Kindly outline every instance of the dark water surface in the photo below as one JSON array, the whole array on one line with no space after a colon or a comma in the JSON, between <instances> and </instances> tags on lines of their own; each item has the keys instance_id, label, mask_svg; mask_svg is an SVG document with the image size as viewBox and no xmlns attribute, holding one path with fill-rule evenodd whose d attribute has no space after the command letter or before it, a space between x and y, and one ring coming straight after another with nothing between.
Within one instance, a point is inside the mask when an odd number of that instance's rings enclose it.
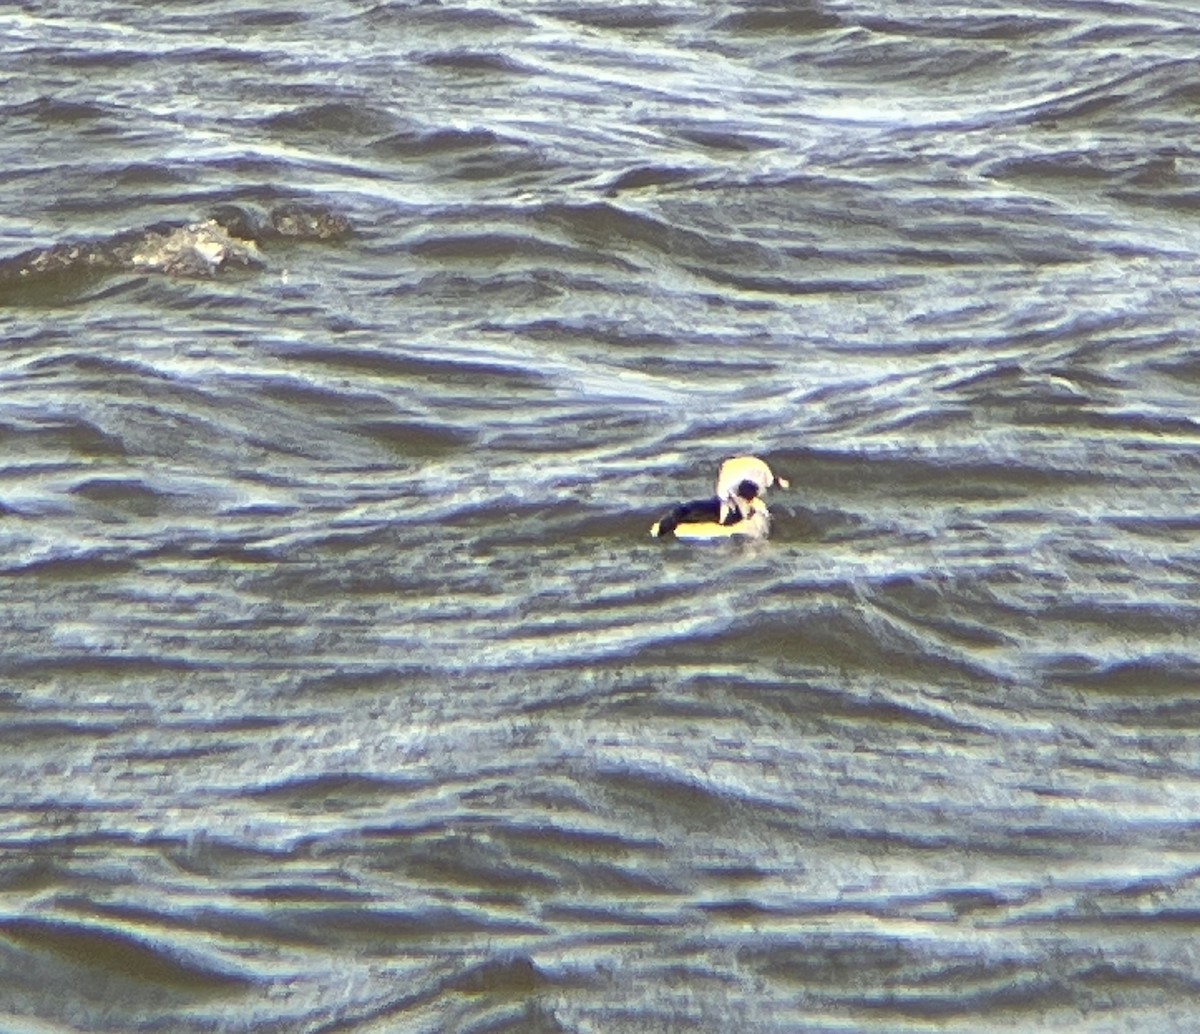
<instances>
[{"instance_id":1,"label":"dark water surface","mask_svg":"<svg viewBox=\"0 0 1200 1034\"><path fill-rule=\"evenodd\" d=\"M0 274L0 1028L6 1032L813 1031L1195 1031L1200 1013L1200 349L1195 331L1200 240L1200 22L1192 5L1148 2L739 4L582 2L30 3L0 9ZM254 215L296 201L349 217L349 239L264 241L261 266L188 279L130 259L28 270L31 249L83 246L233 204ZM692 548L646 535L667 504L705 492L722 457L753 451L791 478L770 543Z\"/></svg>"}]
</instances>

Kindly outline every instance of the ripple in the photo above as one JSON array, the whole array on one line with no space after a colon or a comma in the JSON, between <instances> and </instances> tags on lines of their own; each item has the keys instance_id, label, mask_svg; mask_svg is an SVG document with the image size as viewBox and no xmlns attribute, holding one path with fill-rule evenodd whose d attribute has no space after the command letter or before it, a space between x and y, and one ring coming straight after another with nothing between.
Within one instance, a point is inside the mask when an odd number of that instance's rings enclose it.
<instances>
[{"instance_id":1,"label":"ripple","mask_svg":"<svg viewBox=\"0 0 1200 1034\"><path fill-rule=\"evenodd\" d=\"M122 982L154 984L193 996L212 994L250 985L253 981L238 972L216 966L201 957L114 927L28 917L0 918L0 932L31 955L51 955L57 959L64 976L73 972L87 985L94 985L99 978Z\"/></svg>"}]
</instances>

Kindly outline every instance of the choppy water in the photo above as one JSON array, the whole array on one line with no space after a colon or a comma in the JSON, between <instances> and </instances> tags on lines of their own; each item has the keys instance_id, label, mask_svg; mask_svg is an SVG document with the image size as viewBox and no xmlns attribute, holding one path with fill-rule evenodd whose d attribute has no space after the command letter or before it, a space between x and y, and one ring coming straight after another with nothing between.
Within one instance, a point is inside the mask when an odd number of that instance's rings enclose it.
<instances>
[{"instance_id":1,"label":"choppy water","mask_svg":"<svg viewBox=\"0 0 1200 1034\"><path fill-rule=\"evenodd\" d=\"M348 241L276 243L261 269L188 280L136 269L79 269L7 283L0 371L0 1027L7 1031L619 1031L1194 1030L1200 1011L1200 481L1196 14L1188 4L619 3L33 3L1 11L0 257L203 216L216 205L323 204L352 220ZM706 492L720 458L763 454L795 487L773 497L777 532L768 544L698 548L649 540L646 529L668 504Z\"/></svg>"}]
</instances>

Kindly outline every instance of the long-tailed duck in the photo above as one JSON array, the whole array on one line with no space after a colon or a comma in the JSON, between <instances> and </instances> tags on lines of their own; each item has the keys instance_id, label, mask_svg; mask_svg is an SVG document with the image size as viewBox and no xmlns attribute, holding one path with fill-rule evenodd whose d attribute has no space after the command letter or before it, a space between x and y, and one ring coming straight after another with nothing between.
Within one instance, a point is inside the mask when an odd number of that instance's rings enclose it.
<instances>
[{"instance_id":1,"label":"long-tailed duck","mask_svg":"<svg viewBox=\"0 0 1200 1034\"><path fill-rule=\"evenodd\" d=\"M787 480L774 474L764 460L751 456L740 456L726 460L722 465L717 478L715 496L679 504L651 528L651 536L698 540L735 537L766 538L770 533L771 515L762 497L770 486L790 487Z\"/></svg>"}]
</instances>

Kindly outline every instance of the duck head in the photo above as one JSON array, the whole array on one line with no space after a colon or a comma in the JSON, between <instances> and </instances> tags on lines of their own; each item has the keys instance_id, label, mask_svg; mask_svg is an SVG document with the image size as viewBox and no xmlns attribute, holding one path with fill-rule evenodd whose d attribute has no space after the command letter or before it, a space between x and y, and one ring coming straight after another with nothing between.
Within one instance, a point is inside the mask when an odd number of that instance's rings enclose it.
<instances>
[{"instance_id":1,"label":"duck head","mask_svg":"<svg viewBox=\"0 0 1200 1034\"><path fill-rule=\"evenodd\" d=\"M727 460L721 465L716 484L716 493L720 502L720 521L722 524L735 508L743 519L749 519L756 511L756 500L760 500L765 491L774 485L784 488L790 487L789 481L774 474L764 460L751 456L739 456ZM758 502L757 508L765 511L765 505Z\"/></svg>"}]
</instances>

